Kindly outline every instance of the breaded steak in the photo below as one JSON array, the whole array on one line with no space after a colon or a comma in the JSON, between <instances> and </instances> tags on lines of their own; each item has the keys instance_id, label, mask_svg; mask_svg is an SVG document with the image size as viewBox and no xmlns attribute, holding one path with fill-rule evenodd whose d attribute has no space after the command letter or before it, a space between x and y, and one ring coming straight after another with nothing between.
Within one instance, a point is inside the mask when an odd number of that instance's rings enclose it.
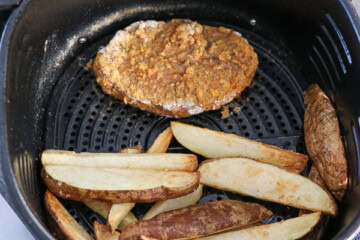
<instances>
[{"instance_id":1,"label":"breaded steak","mask_svg":"<svg viewBox=\"0 0 360 240\"><path fill-rule=\"evenodd\" d=\"M257 56L253 49L241 35L229 29L202 25L194 21L174 19L167 23L162 21L142 21L134 23L123 30L119 31L105 48L101 49L97 55L93 66L98 82L106 93L131 105L150 112L165 116L180 118L219 108L223 105L233 100L245 88L250 85L255 73L258 63Z\"/></svg>"}]
</instances>

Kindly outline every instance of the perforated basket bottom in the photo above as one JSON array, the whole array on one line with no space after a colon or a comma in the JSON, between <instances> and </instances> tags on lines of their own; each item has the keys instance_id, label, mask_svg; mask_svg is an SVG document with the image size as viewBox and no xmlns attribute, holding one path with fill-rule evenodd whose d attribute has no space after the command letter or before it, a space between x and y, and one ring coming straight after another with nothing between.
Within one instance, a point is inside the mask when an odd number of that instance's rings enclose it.
<instances>
[{"instance_id":1,"label":"perforated basket bottom","mask_svg":"<svg viewBox=\"0 0 360 240\"><path fill-rule=\"evenodd\" d=\"M134 108L105 94L97 83L93 71L86 67L86 63L95 56L99 46L105 45L109 38L87 47L85 51L71 65L59 81L53 92L52 100L49 104L49 114L47 118L47 133L46 148L73 150L79 152L117 152L124 147L133 146L140 142L145 150L152 144L157 135L167 127L172 119L160 116ZM290 72L287 62L286 55L273 46L257 36L241 29L233 28L244 36L255 49L259 58L259 66L251 87L247 88L241 95L241 99L237 99L227 105L229 112L229 117L223 119L221 113L224 108L179 120L191 124L242 136L295 151L304 153L303 129L302 120L304 109L302 90L298 83L301 79L295 79L294 72ZM200 202L228 199L238 199L263 204L275 214L264 222L269 223L298 216L298 210L293 208L238 195L228 192L206 187ZM91 234L94 219L105 224L104 219L89 209L82 203L66 200L62 200L65 206L76 220ZM133 211L139 219L150 208L152 204L137 204ZM168 152L189 152L173 140ZM199 155L199 161L204 160Z\"/></svg>"}]
</instances>

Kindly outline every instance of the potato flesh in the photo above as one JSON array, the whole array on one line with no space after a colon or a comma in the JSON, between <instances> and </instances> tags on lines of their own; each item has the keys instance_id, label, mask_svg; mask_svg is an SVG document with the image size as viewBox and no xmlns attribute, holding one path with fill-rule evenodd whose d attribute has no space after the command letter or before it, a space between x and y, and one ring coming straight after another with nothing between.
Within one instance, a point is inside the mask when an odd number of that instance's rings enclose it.
<instances>
[{"instance_id":1,"label":"potato flesh","mask_svg":"<svg viewBox=\"0 0 360 240\"><path fill-rule=\"evenodd\" d=\"M143 220L147 220L159 214L164 212L173 210L190 206L198 202L202 195L203 184L200 184L197 189L193 192L187 195L180 197L163 201L158 202L154 204L150 210L146 213L142 219Z\"/></svg>"},{"instance_id":2,"label":"potato flesh","mask_svg":"<svg viewBox=\"0 0 360 240\"><path fill-rule=\"evenodd\" d=\"M244 158L224 158L222 159L210 160L204 163L199 167L201 183L212 187L237 193L265 200L279 203L299 208L316 211L321 211L328 214L336 215L336 205L332 197L319 186L303 176L293 173L287 171L271 165Z\"/></svg>"},{"instance_id":3,"label":"potato flesh","mask_svg":"<svg viewBox=\"0 0 360 240\"><path fill-rule=\"evenodd\" d=\"M99 201L84 201L83 203L92 210L100 215L105 219L107 219L107 217L111 208L112 204L110 203Z\"/></svg>"},{"instance_id":4,"label":"potato flesh","mask_svg":"<svg viewBox=\"0 0 360 240\"><path fill-rule=\"evenodd\" d=\"M130 211L120 223L118 227L119 230L122 231L130 224L137 221L138 220L135 215L131 212Z\"/></svg>"},{"instance_id":5,"label":"potato flesh","mask_svg":"<svg viewBox=\"0 0 360 240\"><path fill-rule=\"evenodd\" d=\"M53 150L45 150L42 154L42 162L43 166L52 166L56 165L61 166L70 166L102 168L124 168L141 169L162 170L185 171L194 171L197 167L197 159L195 155L189 154L135 154L103 153L76 153L71 151Z\"/></svg>"},{"instance_id":6,"label":"potato flesh","mask_svg":"<svg viewBox=\"0 0 360 240\"><path fill-rule=\"evenodd\" d=\"M253 159L262 162L269 163L294 172L302 172L309 158L305 155L280 148L274 146L268 145L233 134L229 134L208 129L194 126L177 122L171 122L172 132L181 145L194 152L209 158L238 157L244 157Z\"/></svg>"},{"instance_id":7,"label":"potato flesh","mask_svg":"<svg viewBox=\"0 0 360 240\"><path fill-rule=\"evenodd\" d=\"M232 240L236 239L247 240L290 240L299 239L310 231L318 223L321 214L317 211L316 213L308 214L298 217L290 219L280 222L242 229L243 230L229 232L200 238L202 240Z\"/></svg>"},{"instance_id":8,"label":"potato flesh","mask_svg":"<svg viewBox=\"0 0 360 240\"><path fill-rule=\"evenodd\" d=\"M85 201L84 204L92 210L100 215L105 219L107 219L111 208L113 204L105 202L97 201ZM126 226L133 222L137 221L137 219L135 215L131 212L129 212L122 220L117 228L121 231L126 228Z\"/></svg>"},{"instance_id":9,"label":"potato flesh","mask_svg":"<svg viewBox=\"0 0 360 240\"><path fill-rule=\"evenodd\" d=\"M118 232L112 232L105 226L95 221L94 224L94 232L96 239L97 240L118 240L120 235L120 233Z\"/></svg>"},{"instance_id":10,"label":"potato flesh","mask_svg":"<svg viewBox=\"0 0 360 240\"><path fill-rule=\"evenodd\" d=\"M120 223L126 216L131 210L135 205L135 203L121 203L117 204L113 204L110 210L108 218L108 224L113 232L114 232Z\"/></svg>"},{"instance_id":11,"label":"potato flesh","mask_svg":"<svg viewBox=\"0 0 360 240\"><path fill-rule=\"evenodd\" d=\"M151 147L147 150L147 153L164 153L166 152L168 148L170 143L173 136L172 132L171 127L169 127L162 132L159 135L155 140Z\"/></svg>"},{"instance_id":12,"label":"potato flesh","mask_svg":"<svg viewBox=\"0 0 360 240\"><path fill-rule=\"evenodd\" d=\"M196 181L197 175L194 173L175 171L144 170L134 169L99 168L64 166L46 166L45 169L48 174L55 179L61 182L63 182L71 186L83 189L100 190L145 190L163 186L168 188L175 187L179 187L189 185Z\"/></svg>"},{"instance_id":13,"label":"potato flesh","mask_svg":"<svg viewBox=\"0 0 360 240\"><path fill-rule=\"evenodd\" d=\"M79 224L68 212L54 195L47 191L45 194L45 205L48 212L50 216L51 217L55 220L62 232L67 236L69 240L93 240L93 239Z\"/></svg>"}]
</instances>

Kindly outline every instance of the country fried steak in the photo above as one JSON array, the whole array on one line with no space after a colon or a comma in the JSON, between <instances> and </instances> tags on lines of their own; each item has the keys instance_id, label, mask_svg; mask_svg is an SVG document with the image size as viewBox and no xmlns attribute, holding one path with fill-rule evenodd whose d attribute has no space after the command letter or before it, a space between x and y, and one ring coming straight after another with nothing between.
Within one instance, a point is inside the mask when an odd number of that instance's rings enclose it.
<instances>
[{"instance_id":1,"label":"country fried steak","mask_svg":"<svg viewBox=\"0 0 360 240\"><path fill-rule=\"evenodd\" d=\"M101 49L97 55L93 66L98 82L106 93L131 105L156 114L170 117L181 118L210 110L214 110L231 101L240 94L243 89L250 85L255 73L258 63L257 56L253 49L241 35L227 28L206 26L193 21L174 19L167 23L162 21L142 21L134 23L123 30L119 31L105 48Z\"/></svg>"}]
</instances>

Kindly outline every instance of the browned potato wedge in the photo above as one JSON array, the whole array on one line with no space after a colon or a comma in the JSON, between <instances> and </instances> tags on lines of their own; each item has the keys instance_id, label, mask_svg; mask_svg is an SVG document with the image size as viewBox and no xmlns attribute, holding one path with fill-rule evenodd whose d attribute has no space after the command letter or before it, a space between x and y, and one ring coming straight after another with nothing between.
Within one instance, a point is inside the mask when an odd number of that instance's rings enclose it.
<instances>
[{"instance_id":1,"label":"browned potato wedge","mask_svg":"<svg viewBox=\"0 0 360 240\"><path fill-rule=\"evenodd\" d=\"M118 240L120 235L120 233L115 231L116 232L111 232L107 227L101 224L96 221L94 223L94 232L96 240Z\"/></svg>"},{"instance_id":2,"label":"browned potato wedge","mask_svg":"<svg viewBox=\"0 0 360 240\"><path fill-rule=\"evenodd\" d=\"M245 202L234 200L225 200L198 204L180 209L165 212L156 216L149 220L143 220L130 224L121 234L119 240L130 240L141 239L141 235L162 240L165 239L178 239L195 238L241 226L248 225L266 218L272 215L272 213L264 207L258 204Z\"/></svg>"},{"instance_id":3,"label":"browned potato wedge","mask_svg":"<svg viewBox=\"0 0 360 240\"><path fill-rule=\"evenodd\" d=\"M193 192L187 195L177 198L167 200L158 202L154 204L150 210L146 213L142 219L143 220L147 220L161 213L173 210L190 206L198 202L202 195L203 184L199 184L198 188Z\"/></svg>"},{"instance_id":4,"label":"browned potato wedge","mask_svg":"<svg viewBox=\"0 0 360 240\"><path fill-rule=\"evenodd\" d=\"M45 194L45 205L48 214L51 219L51 222L55 222L57 226L51 225L57 228L56 232L57 237L62 237L62 239L77 240L91 240L93 239L72 217L58 200L53 194L48 191Z\"/></svg>"},{"instance_id":5,"label":"browned potato wedge","mask_svg":"<svg viewBox=\"0 0 360 240\"><path fill-rule=\"evenodd\" d=\"M134 169L100 168L65 166L47 166L43 168L42 175L44 182L50 191L63 198L81 201L90 201L97 200L114 203L133 202L151 202L164 200L183 196L192 192L199 186L199 172L169 171Z\"/></svg>"},{"instance_id":6,"label":"browned potato wedge","mask_svg":"<svg viewBox=\"0 0 360 240\"><path fill-rule=\"evenodd\" d=\"M120 150L119 153L128 154L140 154L142 149L141 145L138 145L134 147L127 147L125 148Z\"/></svg>"},{"instance_id":7,"label":"browned potato wedge","mask_svg":"<svg viewBox=\"0 0 360 240\"><path fill-rule=\"evenodd\" d=\"M55 150L45 150L42 154L42 162L43 166L73 166L82 167L105 168L124 168L143 169L160 170L183 171L193 171L198 167L197 158L194 154L172 154L168 153L156 154L129 154L107 153L76 153L71 151Z\"/></svg>"},{"instance_id":8,"label":"browned potato wedge","mask_svg":"<svg viewBox=\"0 0 360 240\"><path fill-rule=\"evenodd\" d=\"M304 118L304 129L306 146L308 153L321 176L330 191L334 191L345 190L347 186L347 162L344 151L344 147L341 138L339 124L336 112L329 99L317 84L313 84L307 90L304 97L306 108Z\"/></svg>"},{"instance_id":9,"label":"browned potato wedge","mask_svg":"<svg viewBox=\"0 0 360 240\"><path fill-rule=\"evenodd\" d=\"M168 127L161 133L159 135L155 140L151 147L147 150L147 153L164 153L166 152L168 148L170 143L173 136L172 132L171 127Z\"/></svg>"},{"instance_id":10,"label":"browned potato wedge","mask_svg":"<svg viewBox=\"0 0 360 240\"><path fill-rule=\"evenodd\" d=\"M300 217L290 219L276 223L263 225L244 229L237 231L233 231L200 238L202 240L232 240L236 239L247 240L290 240L299 239L311 230L318 222L320 218L321 214L319 212L315 213L304 215Z\"/></svg>"},{"instance_id":11,"label":"browned potato wedge","mask_svg":"<svg viewBox=\"0 0 360 240\"><path fill-rule=\"evenodd\" d=\"M309 179L295 173L287 171L272 165L259 162L250 159L242 158L224 158L222 159L208 160L203 162L199 168L201 179L201 183L212 187L237 193L261 199L312 211L320 211L332 215L336 215L337 207L335 202L331 195Z\"/></svg>"},{"instance_id":12,"label":"browned potato wedge","mask_svg":"<svg viewBox=\"0 0 360 240\"><path fill-rule=\"evenodd\" d=\"M90 208L90 209L99 214L104 218L107 219L112 205L114 205L112 203L97 201L85 201L84 204ZM137 219L133 213L131 212L129 212L123 219L120 223L117 229L121 231L126 228L126 226L133 222L137 221Z\"/></svg>"},{"instance_id":13,"label":"browned potato wedge","mask_svg":"<svg viewBox=\"0 0 360 240\"><path fill-rule=\"evenodd\" d=\"M92 210L100 215L104 218L107 219L109 213L112 205L112 203L97 201L84 201L83 203Z\"/></svg>"},{"instance_id":14,"label":"browned potato wedge","mask_svg":"<svg viewBox=\"0 0 360 240\"><path fill-rule=\"evenodd\" d=\"M114 204L112 205L107 219L107 223L110 228L112 232L115 232L120 223L127 215L135 205L135 203L121 203L117 204Z\"/></svg>"},{"instance_id":15,"label":"browned potato wedge","mask_svg":"<svg viewBox=\"0 0 360 240\"><path fill-rule=\"evenodd\" d=\"M253 159L262 162L272 164L285 169L299 173L302 172L308 160L308 156L273 146L264 144L259 142L235 135L211 130L210 129L202 128L178 122L171 122L171 127L174 135L178 142L185 147L194 152L209 158L238 157L244 157Z\"/></svg>"},{"instance_id":16,"label":"browned potato wedge","mask_svg":"<svg viewBox=\"0 0 360 240\"><path fill-rule=\"evenodd\" d=\"M137 221L138 220L135 215L131 212L129 212L121 222L118 227L118 230L122 231L130 224Z\"/></svg>"},{"instance_id":17,"label":"browned potato wedge","mask_svg":"<svg viewBox=\"0 0 360 240\"><path fill-rule=\"evenodd\" d=\"M323 226L324 219L322 216L318 224L308 233L303 237L302 236L301 240L320 240L321 238L322 233L324 229L324 224ZM314 165L313 164L310 170L308 178L319 185L320 186L326 191L328 191L324 182L320 175L316 169ZM309 214L310 212L306 210L300 210L299 215L301 216L305 214Z\"/></svg>"}]
</instances>

